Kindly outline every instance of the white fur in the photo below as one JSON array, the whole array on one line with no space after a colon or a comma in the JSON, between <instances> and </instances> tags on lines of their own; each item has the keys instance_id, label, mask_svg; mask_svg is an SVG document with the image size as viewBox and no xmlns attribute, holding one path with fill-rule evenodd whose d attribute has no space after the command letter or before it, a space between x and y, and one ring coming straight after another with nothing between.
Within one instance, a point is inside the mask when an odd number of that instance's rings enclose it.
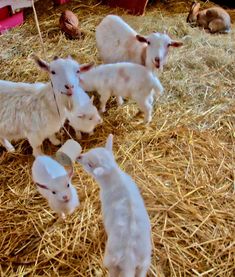
<instances>
[{"instance_id":1,"label":"white fur","mask_svg":"<svg viewBox=\"0 0 235 277\"><path fill-rule=\"evenodd\" d=\"M67 112L67 118L69 121L69 123L73 128L76 132L76 135L79 139L81 136L81 132L92 134L95 128L98 124L102 123L102 118L101 118L97 109L93 104L93 97L90 99L88 95L86 96L88 97L87 102L86 102L82 105L79 104L79 101L76 101L73 110Z\"/></svg>"},{"instance_id":2,"label":"white fur","mask_svg":"<svg viewBox=\"0 0 235 277\"><path fill-rule=\"evenodd\" d=\"M96 40L98 51L102 60L106 63L112 63L124 61L134 62L135 63L144 65L151 70L158 68L162 69L167 60L168 48L171 46L177 47L182 45L182 43L174 42L167 34L159 33L153 33L145 37L138 35L136 31L132 29L129 25L118 16L114 15L107 15L96 28Z\"/></svg>"},{"instance_id":3,"label":"white fur","mask_svg":"<svg viewBox=\"0 0 235 277\"><path fill-rule=\"evenodd\" d=\"M105 249L104 264L108 269L111 277L125 276L126 277L145 277L147 273L151 260L151 229L150 222L143 200L137 187L131 177L121 170L115 161L112 151L112 135L109 135L105 148L95 148L80 156L78 160L83 166L86 171L93 176L100 186L100 194L103 218L105 228L108 238Z\"/></svg>"},{"instance_id":4,"label":"white fur","mask_svg":"<svg viewBox=\"0 0 235 277\"><path fill-rule=\"evenodd\" d=\"M80 74L80 83L84 90L89 91L96 91L100 94L101 98L101 111L104 112L107 100L109 99L111 95L116 96L120 106L123 102L122 97L126 98L130 98L137 102L141 111L143 111L145 115L144 121L147 123L151 121L152 106L153 100L153 94L152 89L159 94L163 94L163 88L160 82L156 76L150 71L145 67L137 64L124 62L123 63L109 64L101 65L91 69L84 73Z\"/></svg>"},{"instance_id":5,"label":"white fur","mask_svg":"<svg viewBox=\"0 0 235 277\"><path fill-rule=\"evenodd\" d=\"M66 172L65 168L56 161L50 157L46 156L38 156L35 160L32 167L32 173L33 179L37 186L37 188L41 195L47 200L49 205L51 209L57 213L61 218L65 219L65 216L72 213L79 205L79 200L77 195L77 191L71 183L72 171L70 173Z\"/></svg>"},{"instance_id":6,"label":"white fur","mask_svg":"<svg viewBox=\"0 0 235 277\"><path fill-rule=\"evenodd\" d=\"M195 23L199 26L209 30L212 33L227 33L231 31L231 20L230 16L223 8L219 7L213 7L199 11L200 7L200 3L195 3L195 1L192 5L191 9L187 18L187 22L191 23Z\"/></svg>"},{"instance_id":7,"label":"white fur","mask_svg":"<svg viewBox=\"0 0 235 277\"><path fill-rule=\"evenodd\" d=\"M66 109L72 109L73 103L74 95L79 94L82 102L83 97L81 91L86 95L79 86L78 75L79 69L80 67L78 63L70 58L64 59L56 59L49 64L37 58L36 61L41 68L49 73L51 82L46 84L40 83L31 84L25 83L18 83L6 81L0 81L0 139L4 146L11 152L14 148L7 140L27 138L33 149L34 156L41 154L41 145L44 139L51 138L52 143L57 144L61 143L56 139L55 139L53 134L59 130L62 124L64 124L66 117ZM53 92L54 91L59 110L60 118L58 114ZM51 83L54 85L52 89Z\"/></svg>"}]
</instances>

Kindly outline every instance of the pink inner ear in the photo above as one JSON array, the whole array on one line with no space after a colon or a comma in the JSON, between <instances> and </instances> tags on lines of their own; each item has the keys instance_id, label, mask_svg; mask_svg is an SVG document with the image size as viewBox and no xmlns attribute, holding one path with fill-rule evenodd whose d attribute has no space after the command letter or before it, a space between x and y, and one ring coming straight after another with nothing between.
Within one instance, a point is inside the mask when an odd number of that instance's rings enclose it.
<instances>
[{"instance_id":1,"label":"pink inner ear","mask_svg":"<svg viewBox=\"0 0 235 277\"><path fill-rule=\"evenodd\" d=\"M83 65L80 66L80 72L82 73L87 71L91 69L94 65L93 61L92 63L87 64Z\"/></svg>"},{"instance_id":2,"label":"pink inner ear","mask_svg":"<svg viewBox=\"0 0 235 277\"><path fill-rule=\"evenodd\" d=\"M73 167L72 169L68 171L68 177L71 178L73 174Z\"/></svg>"},{"instance_id":3,"label":"pink inner ear","mask_svg":"<svg viewBox=\"0 0 235 277\"><path fill-rule=\"evenodd\" d=\"M172 41L170 44L170 46L175 47L179 47L183 45L183 43L182 42Z\"/></svg>"},{"instance_id":4,"label":"pink inner ear","mask_svg":"<svg viewBox=\"0 0 235 277\"><path fill-rule=\"evenodd\" d=\"M147 39L144 37L137 34L136 37L136 39L140 42L144 43L148 43Z\"/></svg>"}]
</instances>

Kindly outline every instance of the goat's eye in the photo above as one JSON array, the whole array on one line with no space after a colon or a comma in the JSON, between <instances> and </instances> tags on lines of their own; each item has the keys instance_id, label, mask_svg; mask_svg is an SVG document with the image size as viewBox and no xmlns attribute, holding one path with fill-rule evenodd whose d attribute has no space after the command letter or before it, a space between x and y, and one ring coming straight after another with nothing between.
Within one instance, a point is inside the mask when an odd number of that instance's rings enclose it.
<instances>
[{"instance_id":1,"label":"goat's eye","mask_svg":"<svg viewBox=\"0 0 235 277\"><path fill-rule=\"evenodd\" d=\"M89 118L90 122L93 118L91 118L93 117Z\"/></svg>"},{"instance_id":2,"label":"goat's eye","mask_svg":"<svg viewBox=\"0 0 235 277\"><path fill-rule=\"evenodd\" d=\"M147 41L147 44L150 45L150 41Z\"/></svg>"},{"instance_id":3,"label":"goat's eye","mask_svg":"<svg viewBox=\"0 0 235 277\"><path fill-rule=\"evenodd\" d=\"M52 69L51 74L55 75L56 74L55 71L54 72Z\"/></svg>"},{"instance_id":4,"label":"goat's eye","mask_svg":"<svg viewBox=\"0 0 235 277\"><path fill-rule=\"evenodd\" d=\"M54 194L56 194L56 192L54 191L51 192Z\"/></svg>"},{"instance_id":5,"label":"goat's eye","mask_svg":"<svg viewBox=\"0 0 235 277\"><path fill-rule=\"evenodd\" d=\"M91 168L94 166L90 163L88 163L88 166Z\"/></svg>"},{"instance_id":6,"label":"goat's eye","mask_svg":"<svg viewBox=\"0 0 235 277\"><path fill-rule=\"evenodd\" d=\"M80 73L80 70L77 70L77 73Z\"/></svg>"},{"instance_id":7,"label":"goat's eye","mask_svg":"<svg viewBox=\"0 0 235 277\"><path fill-rule=\"evenodd\" d=\"M67 185L68 189L70 186L69 182Z\"/></svg>"}]
</instances>

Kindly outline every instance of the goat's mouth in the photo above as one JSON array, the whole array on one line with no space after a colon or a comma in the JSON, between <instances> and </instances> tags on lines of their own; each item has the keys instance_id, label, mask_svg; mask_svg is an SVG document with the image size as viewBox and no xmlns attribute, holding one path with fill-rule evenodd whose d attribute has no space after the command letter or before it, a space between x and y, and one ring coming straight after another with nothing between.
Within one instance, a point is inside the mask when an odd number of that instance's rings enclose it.
<instances>
[{"instance_id":1,"label":"goat's mouth","mask_svg":"<svg viewBox=\"0 0 235 277\"><path fill-rule=\"evenodd\" d=\"M153 64L155 68L159 69L161 66L160 67L160 62L152 61Z\"/></svg>"},{"instance_id":2,"label":"goat's mouth","mask_svg":"<svg viewBox=\"0 0 235 277\"><path fill-rule=\"evenodd\" d=\"M65 203L67 203L71 200L69 199L67 199L62 201Z\"/></svg>"},{"instance_id":3,"label":"goat's mouth","mask_svg":"<svg viewBox=\"0 0 235 277\"><path fill-rule=\"evenodd\" d=\"M61 92L61 94L65 95L70 97L71 96L74 94L71 92Z\"/></svg>"}]
</instances>

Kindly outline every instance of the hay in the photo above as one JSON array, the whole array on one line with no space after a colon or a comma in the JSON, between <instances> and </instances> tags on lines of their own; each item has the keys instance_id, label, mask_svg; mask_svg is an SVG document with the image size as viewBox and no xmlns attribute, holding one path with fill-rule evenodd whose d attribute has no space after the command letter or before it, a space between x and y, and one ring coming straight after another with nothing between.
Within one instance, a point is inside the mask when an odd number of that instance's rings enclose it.
<instances>
[{"instance_id":1,"label":"hay","mask_svg":"<svg viewBox=\"0 0 235 277\"><path fill-rule=\"evenodd\" d=\"M145 17L135 17L123 14L122 10L112 10L93 1L73 1L69 4L54 9L49 1L40 1L36 5L43 37L49 60L55 55L65 56L71 54L82 63L92 61L100 63L95 45L94 34L95 27L106 14L113 13L121 14L128 22L142 33L146 34L154 30L162 30L166 27L173 37L184 38L185 46L180 49L171 50L168 64L159 76L165 88L165 96L156 102L153 121L147 128L141 124L142 118L135 116L138 108L132 102L117 108L115 102L110 99L108 112L104 115L104 124L98 128L92 137L84 136L81 142L83 149L89 149L103 144L108 134L113 132L115 155L120 166L136 180L144 199L151 219L154 249L149 276L190 276L226 277L235 275L235 223L234 219L235 203L234 191L235 179L235 165L234 156L235 128L234 78L235 74L234 59L235 40L234 31L228 35L210 35L196 28L192 29L185 22L186 13L185 8L190 6L189 1L167 1L167 6L158 3L149 5ZM31 167L33 160L30 147L26 141L19 141L15 143L17 151L14 155L1 148L0 165L0 276L105 276L106 272L102 264L106 236L103 227L100 208L98 185L77 164L73 181L77 188L81 202L80 208L63 224L58 222L44 200L37 192L31 178ZM38 70L28 56L33 52L42 55L33 15L30 10L23 26L14 29L0 38L1 79L32 82L46 80L47 76ZM67 40L58 27L59 14L66 7L72 9L79 16L84 34L84 40ZM46 153L51 154L57 149L45 141L44 146Z\"/></svg>"}]
</instances>

